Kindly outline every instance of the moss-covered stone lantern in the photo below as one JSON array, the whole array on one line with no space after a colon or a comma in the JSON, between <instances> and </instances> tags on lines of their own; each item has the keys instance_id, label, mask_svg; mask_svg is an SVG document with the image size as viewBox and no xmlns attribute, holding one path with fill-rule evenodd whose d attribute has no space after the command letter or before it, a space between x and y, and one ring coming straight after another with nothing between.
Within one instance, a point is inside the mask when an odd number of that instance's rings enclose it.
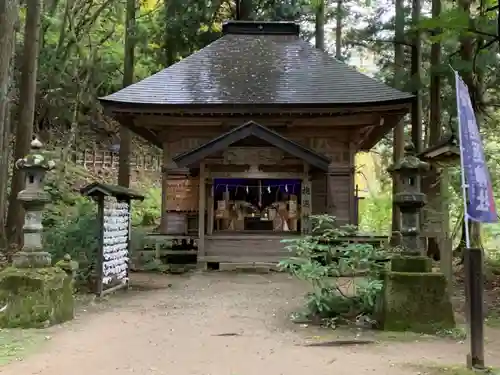
<instances>
[{"instance_id":1,"label":"moss-covered stone lantern","mask_svg":"<svg viewBox=\"0 0 500 375\"><path fill-rule=\"evenodd\" d=\"M31 150L29 154L16 162L16 167L25 172L26 180L26 188L17 195L25 210L25 222L23 227L24 243L22 250L14 254L12 267L7 267L0 272L0 327L13 327L34 328L45 327L72 319L74 315L73 277L60 267L51 267L51 254L43 249L42 238L42 218L44 206L51 200L48 193L44 191L44 179L47 171L55 167L55 162L50 159L38 139L34 139L31 144ZM70 262L72 258L68 256L64 259Z\"/></svg>"},{"instance_id":2,"label":"moss-covered stone lantern","mask_svg":"<svg viewBox=\"0 0 500 375\"><path fill-rule=\"evenodd\" d=\"M401 191L394 196L394 202L399 207L401 214L401 235L402 237L401 244L405 253L416 255L422 254L420 236L420 211L426 204L426 195L420 191L420 178L430 167L428 163L422 161L416 156L413 144L410 144L405 147L405 156L398 162L389 168L390 172L393 174L393 178L398 178L400 183Z\"/></svg>"},{"instance_id":3,"label":"moss-covered stone lantern","mask_svg":"<svg viewBox=\"0 0 500 375\"><path fill-rule=\"evenodd\" d=\"M391 259L390 268L385 274L383 291L376 315L376 319L382 329L396 331L410 331L428 333L434 333L441 330L449 329L455 327L454 313L452 307L446 277L441 273L433 272L431 259L421 253L426 249L421 249L419 221L419 212L426 202L426 196L420 190L420 176L429 169L429 164L416 157L413 145L408 145L405 149L405 155L400 161L390 168L394 178L399 178L401 190L395 197L395 202L401 210L402 224L401 228L403 252Z\"/></svg>"},{"instance_id":4,"label":"moss-covered stone lantern","mask_svg":"<svg viewBox=\"0 0 500 375\"><path fill-rule=\"evenodd\" d=\"M20 192L17 197L21 202L25 211L25 220L23 228L23 249L15 254L13 260L13 265L20 268L27 267L31 267L36 268L51 266L51 258L50 253L43 251L42 238L43 227L42 222L43 210L45 206L50 200L50 196L44 189L44 179L47 172L55 167L55 162L49 158L43 150L43 145L36 137L31 144L31 151L27 156L16 161L15 167L25 172L25 189Z\"/></svg>"}]
</instances>

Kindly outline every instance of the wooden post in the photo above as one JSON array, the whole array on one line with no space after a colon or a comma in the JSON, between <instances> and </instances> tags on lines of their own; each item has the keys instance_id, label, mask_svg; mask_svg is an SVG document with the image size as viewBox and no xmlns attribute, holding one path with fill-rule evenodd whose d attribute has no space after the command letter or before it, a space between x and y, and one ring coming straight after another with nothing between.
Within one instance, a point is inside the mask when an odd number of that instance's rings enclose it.
<instances>
[{"instance_id":1,"label":"wooden post","mask_svg":"<svg viewBox=\"0 0 500 375\"><path fill-rule=\"evenodd\" d=\"M349 142L349 153L350 157L349 164L350 168L349 187L349 223L347 224L353 225L357 225L356 212L356 198L354 193L356 188L355 181L356 172L355 167L355 147L353 142Z\"/></svg>"},{"instance_id":2,"label":"wooden post","mask_svg":"<svg viewBox=\"0 0 500 375\"><path fill-rule=\"evenodd\" d=\"M161 210L161 214L160 233L167 234L168 224L168 217L167 212L168 198L167 194L168 186L168 176L167 169L170 164L170 157L167 143L163 143L163 160L162 167L163 165L162 172L162 193Z\"/></svg>"},{"instance_id":3,"label":"wooden post","mask_svg":"<svg viewBox=\"0 0 500 375\"><path fill-rule=\"evenodd\" d=\"M97 196L96 200L98 207L98 211L97 216L99 224L98 252L96 270L96 275L95 294L99 297L101 297L103 292L103 268L104 254L103 256L104 248L104 196L101 194Z\"/></svg>"},{"instance_id":4,"label":"wooden post","mask_svg":"<svg viewBox=\"0 0 500 375\"><path fill-rule=\"evenodd\" d=\"M302 179L301 200L301 233L306 234L310 233L311 227L310 219L311 211L311 183L309 173L309 165L306 163L304 163L304 174Z\"/></svg>"},{"instance_id":5,"label":"wooden post","mask_svg":"<svg viewBox=\"0 0 500 375\"><path fill-rule=\"evenodd\" d=\"M207 214L207 232L208 236L213 234L214 224L214 191L213 180L211 180L208 187L209 189L208 205Z\"/></svg>"},{"instance_id":6,"label":"wooden post","mask_svg":"<svg viewBox=\"0 0 500 375\"><path fill-rule=\"evenodd\" d=\"M335 195L334 176L332 176L332 172L333 168L330 164L326 173L326 190L327 198L326 196L327 208L327 214L331 216L335 216L336 212L335 201L334 197Z\"/></svg>"},{"instance_id":7,"label":"wooden post","mask_svg":"<svg viewBox=\"0 0 500 375\"><path fill-rule=\"evenodd\" d=\"M203 258L205 255L204 239L205 231L205 223L206 201L206 177L205 164L203 161L200 165L199 179L200 177L199 186L199 202L198 207L199 211L198 228L198 257Z\"/></svg>"}]
</instances>

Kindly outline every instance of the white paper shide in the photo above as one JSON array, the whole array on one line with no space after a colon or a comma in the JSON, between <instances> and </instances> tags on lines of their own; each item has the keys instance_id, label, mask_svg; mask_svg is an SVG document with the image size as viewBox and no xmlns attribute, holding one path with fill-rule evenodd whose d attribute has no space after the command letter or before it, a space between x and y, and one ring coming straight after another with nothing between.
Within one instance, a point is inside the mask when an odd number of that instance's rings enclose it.
<instances>
[{"instance_id":1,"label":"white paper shide","mask_svg":"<svg viewBox=\"0 0 500 375\"><path fill-rule=\"evenodd\" d=\"M104 203L103 258L103 284L106 285L113 283L127 281L128 273L127 271L129 258L128 248L130 216L129 209L129 204L124 202L117 202L108 198Z\"/></svg>"}]
</instances>

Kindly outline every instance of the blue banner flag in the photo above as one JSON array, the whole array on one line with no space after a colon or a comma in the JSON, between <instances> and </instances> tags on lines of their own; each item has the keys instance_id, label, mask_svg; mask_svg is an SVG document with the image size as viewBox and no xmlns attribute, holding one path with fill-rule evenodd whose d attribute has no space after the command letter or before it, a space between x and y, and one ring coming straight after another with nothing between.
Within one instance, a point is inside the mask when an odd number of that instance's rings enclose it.
<instances>
[{"instance_id":1,"label":"blue banner flag","mask_svg":"<svg viewBox=\"0 0 500 375\"><path fill-rule=\"evenodd\" d=\"M466 183L468 194L468 198L466 214L468 219L483 223L490 223L497 222L498 220L490 176L485 160L483 146L478 128L467 85L463 81L456 71L456 93L457 107L459 122L459 128L462 176L466 178L461 180Z\"/></svg>"}]
</instances>

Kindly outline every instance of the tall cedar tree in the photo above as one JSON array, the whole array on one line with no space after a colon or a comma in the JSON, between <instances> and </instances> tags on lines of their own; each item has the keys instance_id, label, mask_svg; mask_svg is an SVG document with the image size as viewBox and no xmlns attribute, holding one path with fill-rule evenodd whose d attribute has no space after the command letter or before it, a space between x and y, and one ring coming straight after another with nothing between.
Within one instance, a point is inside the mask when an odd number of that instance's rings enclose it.
<instances>
[{"instance_id":1,"label":"tall cedar tree","mask_svg":"<svg viewBox=\"0 0 500 375\"><path fill-rule=\"evenodd\" d=\"M7 239L4 232L5 222L5 217L7 198L8 169L10 125L9 85L11 85L12 61L15 49L15 25L18 18L18 7L19 5L17 0L0 0L0 249L5 248Z\"/></svg>"},{"instance_id":2,"label":"tall cedar tree","mask_svg":"<svg viewBox=\"0 0 500 375\"><path fill-rule=\"evenodd\" d=\"M405 25L404 0L395 0L395 25L394 48L394 85L396 88L403 89L403 85L405 73L404 62ZM393 136L393 162L396 163L402 158L404 152L405 132L404 121L400 121L394 129ZM392 230L393 234L391 238L391 244L394 246L400 245L400 235L401 217L399 209L397 205L393 203L392 208ZM393 181L393 196L400 191L400 183L396 177Z\"/></svg>"},{"instance_id":3,"label":"tall cedar tree","mask_svg":"<svg viewBox=\"0 0 500 375\"><path fill-rule=\"evenodd\" d=\"M134 80L135 38L136 8L137 10L136 0L127 0L126 11L126 27L124 53L124 64L123 87L126 87L132 84ZM125 187L130 187L130 164L131 142L131 133L129 129L122 125L120 128L119 168L118 173L118 184Z\"/></svg>"},{"instance_id":4,"label":"tall cedar tree","mask_svg":"<svg viewBox=\"0 0 500 375\"><path fill-rule=\"evenodd\" d=\"M33 124L35 116L35 103L37 83L37 74L39 47L42 2L37 0L27 2L27 9L24 36L24 44L22 60L20 85L19 92L19 117L16 130L16 140L14 156L16 160L24 157L29 153L33 132ZM7 234L10 242L21 245L21 229L23 225L24 213L23 207L17 199L17 195L25 188L24 174L16 168L13 173L7 217Z\"/></svg>"}]
</instances>

